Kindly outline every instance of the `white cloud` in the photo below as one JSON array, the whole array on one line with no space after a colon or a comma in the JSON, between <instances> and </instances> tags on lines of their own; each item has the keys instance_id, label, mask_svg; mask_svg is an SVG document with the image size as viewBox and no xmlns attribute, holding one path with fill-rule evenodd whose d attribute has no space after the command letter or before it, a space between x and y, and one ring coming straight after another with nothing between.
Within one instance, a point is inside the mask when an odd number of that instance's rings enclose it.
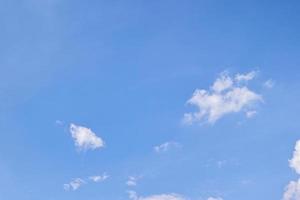
<instances>
[{"instance_id":1,"label":"white cloud","mask_svg":"<svg viewBox=\"0 0 300 200\"><path fill-rule=\"evenodd\" d=\"M138 176L129 176L127 182L126 180L126 185L129 186L136 186L137 185L137 181L142 177Z\"/></svg>"},{"instance_id":2,"label":"white cloud","mask_svg":"<svg viewBox=\"0 0 300 200\"><path fill-rule=\"evenodd\" d=\"M274 87L275 83L273 80L270 79L268 80L265 82L264 82L263 86L268 89L270 89Z\"/></svg>"},{"instance_id":3,"label":"white cloud","mask_svg":"<svg viewBox=\"0 0 300 200\"><path fill-rule=\"evenodd\" d=\"M104 174L102 175L91 176L88 178L94 182L102 182L108 179L109 177L110 176L106 173L102 173Z\"/></svg>"},{"instance_id":4,"label":"white cloud","mask_svg":"<svg viewBox=\"0 0 300 200\"><path fill-rule=\"evenodd\" d=\"M69 191L71 190L74 191L78 189L84 184L85 184L85 181L79 178L75 178L77 179L73 179L70 183L64 184L64 190Z\"/></svg>"},{"instance_id":5,"label":"white cloud","mask_svg":"<svg viewBox=\"0 0 300 200\"><path fill-rule=\"evenodd\" d=\"M247 118L251 118L255 116L257 113L257 111L253 110L249 111L246 111L246 116Z\"/></svg>"},{"instance_id":6,"label":"white cloud","mask_svg":"<svg viewBox=\"0 0 300 200\"><path fill-rule=\"evenodd\" d=\"M139 198L136 192L134 191L129 191L127 192L129 196L129 199L134 200L138 200Z\"/></svg>"},{"instance_id":7,"label":"white cloud","mask_svg":"<svg viewBox=\"0 0 300 200\"><path fill-rule=\"evenodd\" d=\"M217 92L221 92L232 87L233 86L233 82L231 78L226 74L228 73L222 73L220 77L218 78L217 79L214 83L212 87L211 87L213 91Z\"/></svg>"},{"instance_id":8,"label":"white cloud","mask_svg":"<svg viewBox=\"0 0 300 200\"><path fill-rule=\"evenodd\" d=\"M171 141L167 142L166 142L160 145L155 146L153 147L154 151L158 153L162 152L166 152L167 151L171 148L177 148L181 146L179 143Z\"/></svg>"},{"instance_id":9,"label":"white cloud","mask_svg":"<svg viewBox=\"0 0 300 200\"><path fill-rule=\"evenodd\" d=\"M300 141L299 139L296 143L295 148L293 154L293 156L291 160L289 160L289 164L291 168L293 168L299 175L300 173Z\"/></svg>"},{"instance_id":10,"label":"white cloud","mask_svg":"<svg viewBox=\"0 0 300 200\"><path fill-rule=\"evenodd\" d=\"M198 111L184 114L183 122L187 124L191 124L195 122L207 122L213 124L223 116L231 113L246 112L250 109L253 111L253 106L257 103L263 101L262 97L244 85L239 81L246 80L250 80L254 77L253 72L245 75L239 74L236 77L234 81L230 76L224 73L216 80L210 90L196 89L193 95L187 102L190 105L196 106L198 109Z\"/></svg>"},{"instance_id":11,"label":"white cloud","mask_svg":"<svg viewBox=\"0 0 300 200\"><path fill-rule=\"evenodd\" d=\"M186 198L178 194L170 193L172 194L164 194L154 195L143 197L139 197L135 191L128 191L129 197L132 200L187 200Z\"/></svg>"},{"instance_id":12,"label":"white cloud","mask_svg":"<svg viewBox=\"0 0 300 200\"><path fill-rule=\"evenodd\" d=\"M254 79L257 74L257 73L256 71L252 71L246 74L236 74L235 79L235 80L239 82L246 81L246 82L251 80Z\"/></svg>"},{"instance_id":13,"label":"white cloud","mask_svg":"<svg viewBox=\"0 0 300 200\"><path fill-rule=\"evenodd\" d=\"M79 149L79 150L83 150L94 149L104 147L104 141L94 133L91 129L82 126L74 125L76 124L71 124L69 129L74 140L75 144Z\"/></svg>"},{"instance_id":14,"label":"white cloud","mask_svg":"<svg viewBox=\"0 0 300 200\"><path fill-rule=\"evenodd\" d=\"M104 181L109 178L109 174L108 176L107 173L103 173L103 175L90 176L90 177L84 179L78 178L73 179L73 180L68 183L63 185L64 189L64 190L69 191L71 190L74 191L78 189L84 184L88 184L88 182L89 180L95 182L100 182Z\"/></svg>"},{"instance_id":15,"label":"white cloud","mask_svg":"<svg viewBox=\"0 0 300 200\"><path fill-rule=\"evenodd\" d=\"M300 200L300 179L297 180L299 181L290 181L290 183L286 186L285 191L283 196L283 200ZM296 143L295 148L293 154L293 156L291 160L289 160L289 166L296 171L296 173L300 174L300 141L299 139Z\"/></svg>"},{"instance_id":16,"label":"white cloud","mask_svg":"<svg viewBox=\"0 0 300 200\"><path fill-rule=\"evenodd\" d=\"M283 196L283 200L299 200L300 198L300 179L297 181L292 181L286 186L284 195Z\"/></svg>"},{"instance_id":17,"label":"white cloud","mask_svg":"<svg viewBox=\"0 0 300 200\"><path fill-rule=\"evenodd\" d=\"M219 197L210 197L206 200L223 200L223 198Z\"/></svg>"}]
</instances>

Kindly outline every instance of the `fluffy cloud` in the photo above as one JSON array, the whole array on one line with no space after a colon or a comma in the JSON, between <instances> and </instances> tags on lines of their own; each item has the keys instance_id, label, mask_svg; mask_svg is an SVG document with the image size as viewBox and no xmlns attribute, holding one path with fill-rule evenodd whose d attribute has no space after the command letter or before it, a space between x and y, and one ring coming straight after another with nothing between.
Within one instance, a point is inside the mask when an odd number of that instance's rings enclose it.
<instances>
[{"instance_id":1,"label":"fluffy cloud","mask_svg":"<svg viewBox=\"0 0 300 200\"><path fill-rule=\"evenodd\" d=\"M165 152L169 150L169 149L175 147L173 148L180 147L180 144L176 142L168 141L170 142L166 142L160 145L154 146L154 148L153 148L155 152L159 153L161 152Z\"/></svg>"},{"instance_id":2,"label":"fluffy cloud","mask_svg":"<svg viewBox=\"0 0 300 200\"><path fill-rule=\"evenodd\" d=\"M293 168L299 175L300 173L300 141L299 139L296 143L295 148L293 154L293 156L291 160L289 160L289 164L291 168Z\"/></svg>"},{"instance_id":3,"label":"fluffy cloud","mask_svg":"<svg viewBox=\"0 0 300 200\"><path fill-rule=\"evenodd\" d=\"M258 94L248 88L244 83L254 78L256 73L255 72L251 72L247 74L237 74L234 79L230 77L227 73L222 73L212 85L209 90L200 89L196 89L193 95L187 102L189 104L197 107L198 111L190 113L185 113L183 121L187 124L191 124L195 122L201 122L205 121L212 124L214 123L222 117L227 114L233 113L237 113L242 111L249 115L251 115L248 110L253 108L256 103L263 101L262 97ZM252 115L254 112L252 109Z\"/></svg>"},{"instance_id":4,"label":"fluffy cloud","mask_svg":"<svg viewBox=\"0 0 300 200\"><path fill-rule=\"evenodd\" d=\"M71 190L74 191L78 189L84 184L85 184L85 181L79 178L75 178L77 179L73 179L70 183L64 184L64 190L69 191Z\"/></svg>"},{"instance_id":5,"label":"fluffy cloud","mask_svg":"<svg viewBox=\"0 0 300 200\"><path fill-rule=\"evenodd\" d=\"M300 198L300 179L297 180L299 181L290 181L290 183L286 186L284 195L283 196L283 200L299 200ZM289 166L293 169L299 174L300 174L300 141L299 139L296 143L295 148L293 154L293 156L291 160L289 160Z\"/></svg>"},{"instance_id":6,"label":"fluffy cloud","mask_svg":"<svg viewBox=\"0 0 300 200\"><path fill-rule=\"evenodd\" d=\"M187 199L180 195L176 194L167 194L153 195L145 197L139 197L135 191L129 191L128 194L129 194L129 198L132 200L187 200Z\"/></svg>"},{"instance_id":7,"label":"fluffy cloud","mask_svg":"<svg viewBox=\"0 0 300 200\"><path fill-rule=\"evenodd\" d=\"M103 175L90 176L89 179L90 180L94 182L101 182L106 180L110 177L109 176L107 173L103 173Z\"/></svg>"},{"instance_id":8,"label":"fluffy cloud","mask_svg":"<svg viewBox=\"0 0 300 200\"><path fill-rule=\"evenodd\" d=\"M214 83L211 88L212 88L213 91L218 92L218 93L230 88L233 86L233 80L228 76L224 73L214 82Z\"/></svg>"},{"instance_id":9,"label":"fluffy cloud","mask_svg":"<svg viewBox=\"0 0 300 200\"><path fill-rule=\"evenodd\" d=\"M74 125L76 124L71 124L69 129L72 136L74 140L75 144L78 148L79 150L83 150L94 149L104 147L104 141L94 133L91 129L82 126Z\"/></svg>"},{"instance_id":10,"label":"fluffy cloud","mask_svg":"<svg viewBox=\"0 0 300 200\"><path fill-rule=\"evenodd\" d=\"M299 200L300 198L300 179L297 181L292 181L286 186L284 196L283 195L283 200Z\"/></svg>"}]
</instances>

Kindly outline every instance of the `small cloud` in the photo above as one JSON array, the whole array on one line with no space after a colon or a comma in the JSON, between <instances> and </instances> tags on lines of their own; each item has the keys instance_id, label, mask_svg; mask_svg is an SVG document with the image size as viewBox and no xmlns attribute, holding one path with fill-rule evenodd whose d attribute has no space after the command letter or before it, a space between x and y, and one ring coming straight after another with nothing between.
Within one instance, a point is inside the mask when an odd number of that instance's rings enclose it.
<instances>
[{"instance_id":1,"label":"small cloud","mask_svg":"<svg viewBox=\"0 0 300 200\"><path fill-rule=\"evenodd\" d=\"M84 179L78 178L73 179L73 180L68 183L63 185L65 191L74 191L78 189L84 184L88 184L88 180L95 182L102 182L108 179L109 177L110 176L106 174L108 173L103 173L103 175L90 176L90 177Z\"/></svg>"},{"instance_id":2,"label":"small cloud","mask_svg":"<svg viewBox=\"0 0 300 200\"><path fill-rule=\"evenodd\" d=\"M134 191L127 191L129 198L129 199L134 200L138 200L139 199L137 193Z\"/></svg>"},{"instance_id":3,"label":"small cloud","mask_svg":"<svg viewBox=\"0 0 300 200\"><path fill-rule=\"evenodd\" d=\"M72 136L74 140L75 144L78 148L80 150L89 150L89 149L93 150L99 148L104 147L104 141L94 133L91 129L81 126L76 125L74 124L70 124L70 128L69 129Z\"/></svg>"},{"instance_id":4,"label":"small cloud","mask_svg":"<svg viewBox=\"0 0 300 200\"><path fill-rule=\"evenodd\" d=\"M59 126L63 126L64 124L64 122L60 120L57 120L56 119L55 124Z\"/></svg>"},{"instance_id":5,"label":"small cloud","mask_svg":"<svg viewBox=\"0 0 300 200\"><path fill-rule=\"evenodd\" d=\"M253 110L249 111L246 112L246 117L249 118L250 118L254 117L257 113L257 111Z\"/></svg>"},{"instance_id":6,"label":"small cloud","mask_svg":"<svg viewBox=\"0 0 300 200\"><path fill-rule=\"evenodd\" d=\"M246 74L236 74L235 79L237 82L242 82L242 81L246 82L251 80L255 78L257 74L257 73L256 71L252 71Z\"/></svg>"},{"instance_id":7,"label":"small cloud","mask_svg":"<svg viewBox=\"0 0 300 200\"><path fill-rule=\"evenodd\" d=\"M153 147L154 151L158 153L162 152L166 152L167 151L171 148L177 148L182 146L179 143L170 141L168 142L166 142L157 146L155 146Z\"/></svg>"},{"instance_id":8,"label":"small cloud","mask_svg":"<svg viewBox=\"0 0 300 200\"><path fill-rule=\"evenodd\" d=\"M126 184L128 186L136 186L137 185L137 181L142 177L140 176L129 176L127 181Z\"/></svg>"},{"instance_id":9,"label":"small cloud","mask_svg":"<svg viewBox=\"0 0 300 200\"><path fill-rule=\"evenodd\" d=\"M275 83L273 80L270 79L268 80L265 82L264 82L263 86L268 89L270 89L274 87Z\"/></svg>"},{"instance_id":10,"label":"small cloud","mask_svg":"<svg viewBox=\"0 0 300 200\"><path fill-rule=\"evenodd\" d=\"M85 181L79 178L75 178L77 179L73 179L70 183L64 184L64 190L66 191L70 191L70 190L74 191L78 189L84 184L85 184Z\"/></svg>"},{"instance_id":11,"label":"small cloud","mask_svg":"<svg viewBox=\"0 0 300 200\"><path fill-rule=\"evenodd\" d=\"M90 176L89 179L94 182L102 182L108 179L109 177L110 176L106 173L103 173L103 175Z\"/></svg>"},{"instance_id":12,"label":"small cloud","mask_svg":"<svg viewBox=\"0 0 300 200\"><path fill-rule=\"evenodd\" d=\"M207 122L213 124L222 117L231 113L248 112L250 108L253 113L253 108L255 104L263 101L263 99L260 95L253 91L248 88L244 83L251 80L255 77L256 72L251 72L247 74L237 74L234 79L230 77L227 73L223 73L218 77L209 90L200 89L196 89L194 93L191 98L187 102L187 104L197 107L197 112L185 113L183 119L183 123L190 125L196 122Z\"/></svg>"}]
</instances>

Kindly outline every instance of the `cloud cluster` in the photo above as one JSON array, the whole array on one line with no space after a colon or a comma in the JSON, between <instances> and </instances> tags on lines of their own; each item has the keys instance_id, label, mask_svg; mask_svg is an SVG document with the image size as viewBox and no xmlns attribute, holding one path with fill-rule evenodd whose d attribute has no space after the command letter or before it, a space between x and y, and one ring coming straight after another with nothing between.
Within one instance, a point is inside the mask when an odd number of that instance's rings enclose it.
<instances>
[{"instance_id":1,"label":"cloud cluster","mask_svg":"<svg viewBox=\"0 0 300 200\"><path fill-rule=\"evenodd\" d=\"M76 146L77 146L79 150L89 150L89 149L93 150L99 148L104 147L104 141L94 133L91 129L81 126L73 124L70 124L70 125L69 129Z\"/></svg>"},{"instance_id":2,"label":"cloud cluster","mask_svg":"<svg viewBox=\"0 0 300 200\"><path fill-rule=\"evenodd\" d=\"M225 72L220 74L220 75L208 89L196 89L192 96L187 102L187 104L194 106L198 109L195 112L185 113L183 121L187 124L191 124L197 122L206 122L212 124L214 123L227 114L233 113L244 112L247 118L251 118L257 114L257 112L254 108L255 104L263 101L262 96L248 88L248 82L256 78L257 72L253 71L246 74L237 74L231 77ZM104 147L105 144L102 138L98 136L89 128L71 123L69 127L69 130L76 146L80 150L92 150ZM90 176L84 179L76 178L65 184L63 186L66 191L74 191L78 189L83 185L92 182L98 183L106 180L110 177L105 172L101 175ZM128 191L128 197L132 200L186 200L190 199L182 195L174 193L158 194L146 196L140 196L134 191ZM291 181L286 188L283 199L286 200L300 200L300 179L297 181ZM300 141L298 141L296 145L293 157L289 162L291 167L300 175ZM158 153L167 151L171 148L182 147L178 142L169 141L153 147L154 151ZM141 177L129 176L126 185L129 186L136 186L139 178ZM270 79L263 84L263 87L268 88L273 88L274 82ZM207 200L224 200L220 197L208 197ZM218 161L219 169L227 162L225 161ZM61 126L65 123L57 119L56 124Z\"/></svg>"},{"instance_id":3,"label":"cloud cluster","mask_svg":"<svg viewBox=\"0 0 300 200\"><path fill-rule=\"evenodd\" d=\"M94 182L102 182L109 178L109 175L107 173L103 173L103 175L90 176L89 179L93 181Z\"/></svg>"},{"instance_id":4,"label":"cloud cluster","mask_svg":"<svg viewBox=\"0 0 300 200\"><path fill-rule=\"evenodd\" d=\"M255 111L254 112L253 107L256 103L264 101L260 95L253 91L248 88L247 83L255 77L256 73L254 71L247 74L237 74L234 78L230 77L226 72L222 73L215 81L212 86L208 90L200 89L196 89L194 93L191 98L186 103L190 105L196 106L198 110L196 112L186 113L185 112L183 121L187 124L191 124L195 122L207 122L212 124L214 123L225 115L232 113L237 113L243 111L250 117L254 115Z\"/></svg>"},{"instance_id":5,"label":"cloud cluster","mask_svg":"<svg viewBox=\"0 0 300 200\"><path fill-rule=\"evenodd\" d=\"M80 178L76 178L72 180L68 183L64 184L63 187L65 191L74 191L80 188L82 185L87 184L88 184L88 181L97 182L102 182L108 179L109 177L110 176L106 174L108 173L103 173L103 175L99 175L91 176L86 179L85 180Z\"/></svg>"}]
</instances>

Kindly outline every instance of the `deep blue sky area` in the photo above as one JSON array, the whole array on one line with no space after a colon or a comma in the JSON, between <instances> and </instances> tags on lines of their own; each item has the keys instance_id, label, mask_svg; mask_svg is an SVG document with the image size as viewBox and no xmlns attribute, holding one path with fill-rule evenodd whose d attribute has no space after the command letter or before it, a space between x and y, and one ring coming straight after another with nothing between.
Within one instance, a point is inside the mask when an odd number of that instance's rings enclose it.
<instances>
[{"instance_id":1,"label":"deep blue sky area","mask_svg":"<svg viewBox=\"0 0 300 200\"><path fill-rule=\"evenodd\" d=\"M299 179L294 166L288 167L296 142L300 137L299 115L300 111L300 2L295 0L280 1L260 0L243 1L231 0L187 0L183 1L165 0L109 0L0 0L0 199L9 200L218 200L300 200L300 191L290 189L294 196L283 197L288 184ZM233 83L218 91L213 85L219 81L224 85L228 81ZM194 93L196 89L205 91L207 96ZM72 132L72 123L76 128Z\"/></svg>"}]
</instances>

